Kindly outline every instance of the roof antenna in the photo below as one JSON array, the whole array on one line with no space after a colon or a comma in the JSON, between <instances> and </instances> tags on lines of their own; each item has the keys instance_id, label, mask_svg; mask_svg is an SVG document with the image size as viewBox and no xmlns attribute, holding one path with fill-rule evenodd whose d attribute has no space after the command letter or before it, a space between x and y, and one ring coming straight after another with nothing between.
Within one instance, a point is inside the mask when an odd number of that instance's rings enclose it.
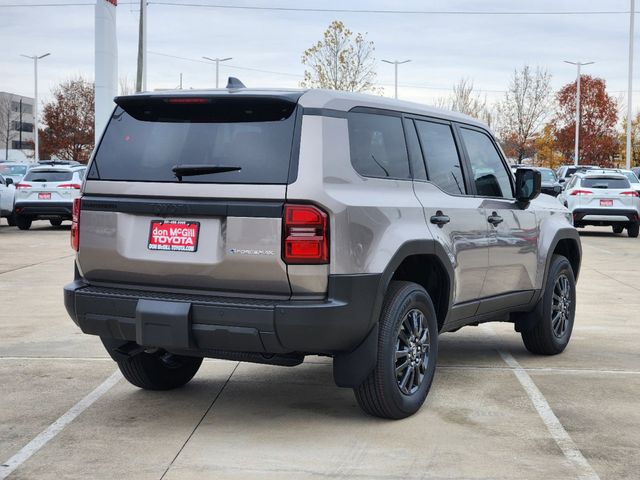
<instances>
[{"instance_id":1,"label":"roof antenna","mask_svg":"<svg viewBox=\"0 0 640 480\"><path fill-rule=\"evenodd\" d=\"M228 77L228 82L226 86L227 89L231 89L246 88L246 87L240 80L235 77Z\"/></svg>"}]
</instances>

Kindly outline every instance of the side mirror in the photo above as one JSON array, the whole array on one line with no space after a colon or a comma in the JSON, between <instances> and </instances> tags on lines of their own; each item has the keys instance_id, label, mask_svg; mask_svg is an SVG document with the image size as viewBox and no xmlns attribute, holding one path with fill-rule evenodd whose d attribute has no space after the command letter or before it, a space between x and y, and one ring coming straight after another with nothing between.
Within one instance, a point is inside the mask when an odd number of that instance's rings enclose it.
<instances>
[{"instance_id":1,"label":"side mirror","mask_svg":"<svg viewBox=\"0 0 640 480\"><path fill-rule=\"evenodd\" d=\"M541 174L539 171L531 169L521 168L516 171L516 201L523 203L527 203L536 198L541 192Z\"/></svg>"},{"instance_id":2,"label":"side mirror","mask_svg":"<svg viewBox=\"0 0 640 480\"><path fill-rule=\"evenodd\" d=\"M564 184L566 182L566 178L562 177L558 179L558 182L562 184Z\"/></svg>"},{"instance_id":3,"label":"side mirror","mask_svg":"<svg viewBox=\"0 0 640 480\"><path fill-rule=\"evenodd\" d=\"M5 183L7 187L13 184L14 182L12 178L10 177L6 177L5 179Z\"/></svg>"}]
</instances>

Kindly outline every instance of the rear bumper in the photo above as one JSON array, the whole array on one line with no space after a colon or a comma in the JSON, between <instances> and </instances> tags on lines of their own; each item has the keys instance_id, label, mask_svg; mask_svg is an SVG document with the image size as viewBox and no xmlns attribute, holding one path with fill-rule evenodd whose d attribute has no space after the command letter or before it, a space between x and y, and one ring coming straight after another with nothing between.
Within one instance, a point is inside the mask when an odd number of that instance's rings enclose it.
<instances>
[{"instance_id":1,"label":"rear bumper","mask_svg":"<svg viewBox=\"0 0 640 480\"><path fill-rule=\"evenodd\" d=\"M14 209L16 214L22 216L34 218L41 217L60 217L70 219L72 218L72 214L73 202L47 202L43 201L41 202L16 202Z\"/></svg>"},{"instance_id":2,"label":"rear bumper","mask_svg":"<svg viewBox=\"0 0 640 480\"><path fill-rule=\"evenodd\" d=\"M603 208L599 209L575 209L573 212L573 217L574 225L608 225L638 222L638 212L633 209L615 209Z\"/></svg>"},{"instance_id":3,"label":"rear bumper","mask_svg":"<svg viewBox=\"0 0 640 480\"><path fill-rule=\"evenodd\" d=\"M254 352L277 354L296 352L330 354L351 351L363 341L375 323L373 311L381 275L338 275L329 277L328 299L315 301L289 301L220 297L89 286L80 279L64 286L64 301L67 312L84 333L134 342L147 347L161 347L167 350L203 356L217 356L213 351Z\"/></svg>"}]
</instances>

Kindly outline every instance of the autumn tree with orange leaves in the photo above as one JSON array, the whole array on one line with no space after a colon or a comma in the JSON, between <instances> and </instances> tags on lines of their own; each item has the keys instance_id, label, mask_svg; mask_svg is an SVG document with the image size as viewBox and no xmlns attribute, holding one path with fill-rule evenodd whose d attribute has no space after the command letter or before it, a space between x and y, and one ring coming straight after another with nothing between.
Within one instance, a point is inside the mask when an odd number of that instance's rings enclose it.
<instances>
[{"instance_id":1,"label":"autumn tree with orange leaves","mask_svg":"<svg viewBox=\"0 0 640 480\"><path fill-rule=\"evenodd\" d=\"M580 142L579 163L584 164L591 164L603 166L612 166L613 156L617 153L618 141L616 131L616 126L618 113L616 100L606 92L606 85L605 80L582 74L580 99L581 103ZM572 159L574 154L575 126L575 109L576 81L566 85L557 93L558 111L553 123L555 128L556 146L563 154L567 160Z\"/></svg>"},{"instance_id":2,"label":"autumn tree with orange leaves","mask_svg":"<svg viewBox=\"0 0 640 480\"><path fill-rule=\"evenodd\" d=\"M40 158L47 158L54 156L63 160L75 160L86 164L94 147L94 84L80 77L63 82L53 90L53 100L45 105L43 111L43 122L46 126L40 130L41 147Z\"/></svg>"}]
</instances>

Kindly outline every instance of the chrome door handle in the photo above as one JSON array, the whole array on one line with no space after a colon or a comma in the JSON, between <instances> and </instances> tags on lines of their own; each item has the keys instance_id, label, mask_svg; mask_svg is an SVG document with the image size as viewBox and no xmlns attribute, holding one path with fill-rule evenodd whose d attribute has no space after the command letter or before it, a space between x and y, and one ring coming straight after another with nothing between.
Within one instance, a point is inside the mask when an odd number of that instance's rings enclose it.
<instances>
[{"instance_id":1,"label":"chrome door handle","mask_svg":"<svg viewBox=\"0 0 640 480\"><path fill-rule=\"evenodd\" d=\"M444 214L443 213L442 211L438 210L435 215L434 215L430 217L430 221L431 223L436 225L441 228L446 224L450 222L450 217Z\"/></svg>"},{"instance_id":2,"label":"chrome door handle","mask_svg":"<svg viewBox=\"0 0 640 480\"><path fill-rule=\"evenodd\" d=\"M497 226L499 224L503 222L503 218L500 216L495 212L493 212L491 216L488 217L487 221L493 225L493 226Z\"/></svg>"}]
</instances>

